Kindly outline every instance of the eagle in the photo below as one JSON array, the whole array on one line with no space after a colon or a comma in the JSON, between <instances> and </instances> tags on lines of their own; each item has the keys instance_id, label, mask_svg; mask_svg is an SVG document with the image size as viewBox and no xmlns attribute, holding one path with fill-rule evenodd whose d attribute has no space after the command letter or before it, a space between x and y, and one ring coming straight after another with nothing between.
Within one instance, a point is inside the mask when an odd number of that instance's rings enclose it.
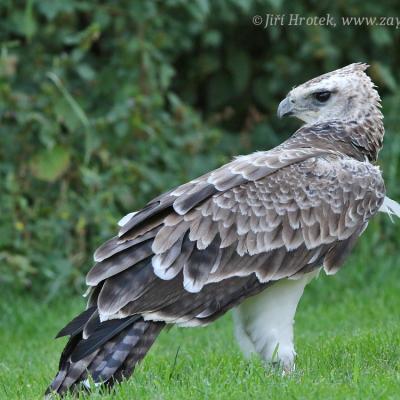
<instances>
[{"instance_id":1,"label":"eagle","mask_svg":"<svg viewBox=\"0 0 400 400\"><path fill-rule=\"evenodd\" d=\"M194 327L207 325L233 308L236 338L245 355L258 354L266 363L277 362L287 374L294 369L295 354L293 332L294 316L305 287L322 269L328 275L337 273L371 219L379 211L400 217L400 204L386 197L382 173L375 163L383 144L384 128L379 95L366 71L368 64L354 63L312 79L292 89L278 107L278 117L293 116L305 122L290 138L273 149L240 156L219 168L154 198L141 210L129 214L119 220L119 234L100 246L94 253L95 264L87 274L88 298L87 308L60 331L56 337L70 336L59 361L59 370L46 393L50 396L102 384L110 386L129 377L164 328L171 325Z\"/></svg>"}]
</instances>

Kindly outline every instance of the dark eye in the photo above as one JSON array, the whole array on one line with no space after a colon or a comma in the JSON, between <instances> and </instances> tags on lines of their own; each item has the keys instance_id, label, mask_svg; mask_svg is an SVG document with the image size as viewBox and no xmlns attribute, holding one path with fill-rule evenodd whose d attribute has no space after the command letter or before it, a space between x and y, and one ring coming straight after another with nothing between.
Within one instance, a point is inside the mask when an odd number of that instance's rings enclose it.
<instances>
[{"instance_id":1,"label":"dark eye","mask_svg":"<svg viewBox=\"0 0 400 400\"><path fill-rule=\"evenodd\" d=\"M320 102L322 103L327 101L330 97L331 96L331 92L327 91L320 91L322 92L317 92L314 94L314 98Z\"/></svg>"}]
</instances>

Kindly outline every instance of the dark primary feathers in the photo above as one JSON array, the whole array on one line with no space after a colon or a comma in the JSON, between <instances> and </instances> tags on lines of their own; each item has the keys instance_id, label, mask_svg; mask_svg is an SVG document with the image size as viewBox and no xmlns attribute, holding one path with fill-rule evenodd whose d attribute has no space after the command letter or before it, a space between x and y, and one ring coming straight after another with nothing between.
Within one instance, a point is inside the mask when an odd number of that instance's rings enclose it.
<instances>
[{"instance_id":1,"label":"dark primary feathers","mask_svg":"<svg viewBox=\"0 0 400 400\"><path fill-rule=\"evenodd\" d=\"M101 246L95 253L96 263L87 275L87 284L93 287L88 309L66 326L58 335L71 335L61 359L60 370L48 391L62 393L73 389L91 375L94 382L114 383L130 375L138 361L142 359L165 324L174 323L185 326L195 326L208 324L245 299L258 293L277 280L302 275L323 265L328 273L335 273L383 201L385 191L380 171L366 160L368 149L360 151L360 142L348 126L334 121L329 123L304 126L286 142L272 150L239 157L226 165L154 199L121 227L118 235Z\"/></svg>"}]
</instances>

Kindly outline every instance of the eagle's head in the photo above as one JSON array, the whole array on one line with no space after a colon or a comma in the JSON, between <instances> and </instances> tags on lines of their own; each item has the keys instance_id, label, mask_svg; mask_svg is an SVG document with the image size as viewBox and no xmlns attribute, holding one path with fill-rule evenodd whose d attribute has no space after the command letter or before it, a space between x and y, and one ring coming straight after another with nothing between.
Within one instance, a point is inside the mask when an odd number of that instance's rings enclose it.
<instances>
[{"instance_id":1,"label":"eagle's head","mask_svg":"<svg viewBox=\"0 0 400 400\"><path fill-rule=\"evenodd\" d=\"M346 121L356 120L360 120L374 112L380 114L378 110L380 99L369 76L364 71L368 68L368 64L358 63L354 63L342 68L320 76L308 81L303 84L292 89L284 100L279 105L277 113L279 117L288 116L293 116L307 123L314 123L338 119Z\"/></svg>"}]
</instances>

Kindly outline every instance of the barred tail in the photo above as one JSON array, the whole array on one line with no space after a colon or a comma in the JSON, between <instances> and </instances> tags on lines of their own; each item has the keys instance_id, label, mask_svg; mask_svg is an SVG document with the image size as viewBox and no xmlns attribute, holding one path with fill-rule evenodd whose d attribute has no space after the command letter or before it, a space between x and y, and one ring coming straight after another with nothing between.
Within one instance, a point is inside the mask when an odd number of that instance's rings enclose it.
<instances>
[{"instance_id":1,"label":"barred tail","mask_svg":"<svg viewBox=\"0 0 400 400\"><path fill-rule=\"evenodd\" d=\"M83 388L90 389L91 382L98 384L104 383L109 386L126 378L132 374L137 363L143 359L165 324L161 322L145 321L140 317L132 317L121 320L114 320L103 322L87 339L83 339L83 332L72 335L63 352L60 360L59 371L46 392L46 399L51 399L54 393L62 395L70 391L75 391Z\"/></svg>"}]
</instances>

